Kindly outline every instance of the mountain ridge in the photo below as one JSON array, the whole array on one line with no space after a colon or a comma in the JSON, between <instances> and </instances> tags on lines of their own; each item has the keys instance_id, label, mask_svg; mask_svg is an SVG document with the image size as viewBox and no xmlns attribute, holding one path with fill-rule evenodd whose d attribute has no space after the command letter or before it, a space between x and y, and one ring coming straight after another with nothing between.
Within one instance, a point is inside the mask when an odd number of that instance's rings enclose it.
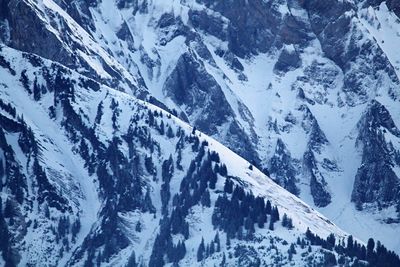
<instances>
[{"instance_id":1,"label":"mountain ridge","mask_svg":"<svg viewBox=\"0 0 400 267\"><path fill-rule=\"evenodd\" d=\"M128 96L124 93L119 93L111 89L92 87L81 87L86 85L89 80L85 82L81 77L72 71L66 70L61 66L49 65L44 60L40 66L29 68L29 72L25 72L27 77L28 87L23 88L23 83L18 80L12 73L18 73L19 69L14 66L27 66L19 64L26 60L19 53L3 46L2 51L7 50L8 54L15 54L16 56L10 58L9 69L2 69L2 76L7 79L15 80L14 88L21 88L11 91L7 91L7 87L2 87L2 112L7 111L3 107L8 106L7 102L13 103L10 110L17 107L14 117L19 117L22 124L29 125L28 131L39 137L38 139L33 139L18 137L19 141L11 146L15 155L19 155L18 160L22 173L27 172L25 175L27 185L32 184L26 188L27 192L23 194L30 200L21 199L22 205L31 205L36 202L35 197L35 182L32 183L30 171L33 171L39 184L38 192L39 196L43 193L43 199L38 202L35 206L41 207L38 211L38 217L35 217L35 210L28 209L30 215L21 215L26 217L28 221L26 226L20 225L25 228L28 234L25 239L27 243L26 253L33 253L28 247L36 244L39 240L31 237L36 232L34 229L46 230L46 216L55 216L54 219L60 216L59 223L59 228L65 222L63 218L68 218L68 221L73 220L79 221L79 230L70 230L73 231L78 231L72 239L76 238L83 241L81 246L77 241L76 245L80 245L82 250L91 239L86 236L87 242L81 239L85 236L85 232L89 231L91 224L96 225L95 219L103 213L113 211L107 208L109 198L114 199L112 191L107 191L113 188L103 187L111 181L103 180L102 182L101 173L97 171L97 177L90 175L92 166L89 166L95 162L90 162L90 157L85 157L88 147L93 146L96 142L99 147L103 146L103 142L107 140L112 132L116 133L129 131L128 126L129 116L122 117L117 119L113 122L112 116L104 111L101 120L98 120L99 116L84 116L79 120L70 121L69 117L74 114L68 107L68 102L62 104L66 97L72 101L71 104L81 112L85 109L92 112L90 100L104 99L100 103L105 106L107 102L111 105L118 106L126 113L128 107L136 109L141 106L148 107L143 110L148 110L155 114L166 117L166 121L171 120L170 126L176 124L184 131L188 133L193 132L193 128L181 121L172 118L164 110ZM275 184L259 171L253 167L249 168L250 163L241 158L222 145L203 134L199 133L200 136L197 142L203 144L207 143L206 147L210 149L208 153L214 151L218 151L217 155L228 162L233 162L237 166L233 167L231 163L227 165L230 179L234 179L242 186L249 189L256 194L267 197L277 204L280 211L288 214L288 216L293 217L293 222L295 229L299 229L303 233L309 228L314 232L319 232L319 235L328 236L333 230L341 239L348 236L336 227L324 217L308 207L305 203L301 201ZM67 90L65 96L59 94L65 91L54 91L56 100L58 98L60 107L56 109L56 115L51 119L53 115L52 110L45 105L52 104L51 98L52 90L45 92L41 91L39 99L29 105L23 104L33 101L35 96L34 89L28 92L27 88L34 87L39 76L41 77L39 73L45 73L55 67L56 77L54 81L56 86L53 88L63 88ZM97 121L97 127L101 128L98 134L98 141L87 143L83 129L85 129L85 123L81 124L80 120L87 120L91 117L90 121ZM36 152L24 152L22 151L17 154L18 149L24 150L23 147L25 142L30 142L34 144L33 148L38 147ZM13 130L6 129L6 143L11 143ZM61 129L66 129L66 136L60 135L56 138L58 130L58 124L63 125ZM59 174L54 177L56 170L66 177L70 177L71 181L57 180L57 176L65 180ZM151 202L149 208L142 207L143 217L150 216L145 214L146 210L150 211L155 208ZM73 259L65 263L68 265L80 264L80 258ZM66 240L70 240L68 236L68 229L58 228L58 231L67 231L60 236L66 235ZM32 223L37 224L37 228L33 228L32 233L27 229L30 229ZM46 257L46 250L39 252L38 256ZM128 153L129 148L121 148L121 152L116 153ZM35 159L34 155L29 153L39 153L41 159ZM73 136L77 134L83 135L81 141ZM27 160L25 164L22 164L23 155L27 155ZM31 258L34 255L30 254L30 261L35 259L41 262L41 258ZM123 210L130 207L125 204L119 208ZM156 192L151 193L152 199L158 199L155 194ZM72 218L70 214L66 217L65 213L77 213ZM52 79L48 80L44 79L42 82L46 83L51 83ZM48 88L52 88L40 83L39 87ZM71 152L68 152L68 143L72 145ZM74 182L73 181L79 177L88 176L82 180L79 179ZM48 245L54 246L53 242L49 235L50 240ZM1 123L3 128L6 125L13 125L6 121L6 124ZM32 163L29 163L31 156L33 161L32 169L29 167ZM67 112L72 115L66 115L60 116L63 112ZM11 201L13 194L8 196L7 201ZM40 184L39 176L42 177L43 185ZM51 260L54 255L46 260L51 264ZM22 261L28 260L28 257L23 256ZM69 186L75 187L78 186L75 190L70 189ZM42 120L32 120L29 118L39 118ZM17 214L24 211L14 210ZM73 94L67 92L73 88ZM45 133L38 129L47 129ZM157 224L154 220L149 220L145 225L152 221ZM105 226L103 225L100 229L106 230ZM74 163L66 163L71 159ZM94 197L97 195L96 190L101 197ZM100 204L99 199L106 202ZM297 206L297 209L293 210L292 206ZM20 224L15 222L9 226ZM219 182L219 188L224 186ZM171 190L177 190L175 185ZM74 253L80 253L78 248ZM121 173L116 177L123 177ZM127 216L122 213L118 217L123 216ZM45 192L54 192L49 195ZM128 200L132 197L125 196ZM8 82L8 86L14 83ZM20 114L26 114L20 118ZM13 176L7 176L9 180ZM7 182L6 187L11 186ZM60 76L69 77L64 79ZM114 136L112 140L119 137ZM61 196L67 193L66 197ZM69 83L73 87L68 87ZM151 123L149 118L147 123ZM110 146L115 141L111 141ZM164 140L164 145L168 144ZM40 166L45 163L45 167ZM94 182L89 181L94 178ZM27 202L32 204L22 204ZM54 263L59 262L55 259ZM36 73L34 77L31 74ZM116 180L115 182L124 182ZM154 117L152 122L155 123ZM119 127L126 128L123 130ZM7 74L4 72L12 72ZM39 109L35 108L39 105ZM42 113L39 117L38 113ZM135 114L131 117L135 118ZM48 182L44 182L49 178ZM89 177L86 173L89 172ZM41 188L42 186L48 189ZM43 216L42 212L46 213ZM97 208L98 211L94 213ZM101 97L95 96L96 94ZM81 101L80 103L75 101Z\"/></svg>"},{"instance_id":2,"label":"mountain ridge","mask_svg":"<svg viewBox=\"0 0 400 267\"><path fill-rule=\"evenodd\" d=\"M399 167L398 157L400 142L394 130L400 123L398 112L398 96L400 60L394 52L398 39L398 14L395 1L257 1L234 1L229 5L207 1L189 1L166 3L162 1L76 1L69 3L62 1L4 1L0 2L0 41L6 45L27 53L22 55L31 63L25 73L12 69L5 51L3 57L2 66L21 75L21 82L38 98L52 83L43 83L32 78L29 68L40 66L44 63L36 54L70 68L91 79L77 82L94 90L103 85L125 92L145 101L152 103L175 115L221 142L270 176L274 181L299 197L341 227L366 243L371 234L391 249L398 251L400 244L390 237L397 233L400 200ZM90 136L93 132L81 125L84 132ZM57 77L57 73L43 74L43 78L47 75ZM109 120L117 120L118 111ZM18 86L13 84L2 83L9 87ZM55 108L50 115L58 115ZM364 125L373 125L372 130Z\"/></svg>"}]
</instances>

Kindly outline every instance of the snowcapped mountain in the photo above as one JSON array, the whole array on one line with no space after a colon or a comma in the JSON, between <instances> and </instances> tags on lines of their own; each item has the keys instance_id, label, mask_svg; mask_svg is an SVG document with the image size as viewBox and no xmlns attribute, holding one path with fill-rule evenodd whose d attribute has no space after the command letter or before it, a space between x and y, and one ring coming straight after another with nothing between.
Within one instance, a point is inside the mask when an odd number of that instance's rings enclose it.
<instances>
[{"instance_id":1,"label":"snowcapped mountain","mask_svg":"<svg viewBox=\"0 0 400 267\"><path fill-rule=\"evenodd\" d=\"M335 265L366 260L376 265L376 258L386 257L395 266L397 258L380 245L364 247L348 245L348 232L366 244L369 237L379 240L390 249L400 252L400 241L395 238L400 229L400 142L399 91L400 59L396 50L400 40L400 6L397 1L281 0L218 1L202 0L163 1L159 0L126 0L112 1L0 0L0 86L1 100L0 165L2 212L0 224L4 239L1 250L5 264L36 265L46 261L50 265L96 265L122 266L176 264L233 265ZM279 223L274 211L281 213ZM273 208L265 208L268 199Z\"/></svg>"},{"instance_id":2,"label":"snowcapped mountain","mask_svg":"<svg viewBox=\"0 0 400 267\"><path fill-rule=\"evenodd\" d=\"M248 162L221 144L161 109L103 85L50 61L2 46L2 69L0 130L1 149L2 203L1 225L3 262L6 266L21 265L47 265L90 266L96 264L107 266L137 266L133 263L155 266L177 262L183 265L200 262L208 267L225 261L227 266L241 264L246 266L272 264L333 264L339 259L345 262L354 262L352 252L345 250L348 235L302 201L276 184ZM336 239L338 248L346 251L332 250ZM328 236L334 241L320 241ZM205 246L203 252L199 254L201 243ZM231 209L236 206L240 211Z\"/></svg>"}]
</instances>

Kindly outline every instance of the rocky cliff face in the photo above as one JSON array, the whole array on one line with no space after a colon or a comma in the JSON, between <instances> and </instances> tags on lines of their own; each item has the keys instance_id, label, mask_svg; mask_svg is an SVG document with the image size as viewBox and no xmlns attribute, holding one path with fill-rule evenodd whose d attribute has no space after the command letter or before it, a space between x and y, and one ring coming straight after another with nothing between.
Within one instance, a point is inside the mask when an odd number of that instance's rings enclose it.
<instances>
[{"instance_id":1,"label":"rocky cliff face","mask_svg":"<svg viewBox=\"0 0 400 267\"><path fill-rule=\"evenodd\" d=\"M107 48L99 46L93 39L90 32L84 30L94 29L92 18L90 16L89 7L96 4L83 1L78 1L68 5L64 3L60 4L49 2L45 3L34 1L2 1L2 15L3 33L1 39L8 45L16 49L36 54L64 65L70 68L77 69L83 74L96 80L104 82L121 90L131 90L140 94L141 90L144 86L140 79L140 74L133 72L129 73L107 52ZM63 10L65 9L70 12L72 17ZM77 21L72 18L73 16Z\"/></svg>"},{"instance_id":2,"label":"rocky cliff face","mask_svg":"<svg viewBox=\"0 0 400 267\"><path fill-rule=\"evenodd\" d=\"M163 89L167 96L173 100L177 105L184 106L183 114L198 127L198 129L212 135L218 135L222 132L225 132L225 141L233 145L235 151L251 161L260 162L251 141L235 120L234 113L225 96L221 88L212 75L207 72L202 62L198 62L191 54L185 52L178 60L176 67L166 80Z\"/></svg>"},{"instance_id":3,"label":"rocky cliff face","mask_svg":"<svg viewBox=\"0 0 400 267\"><path fill-rule=\"evenodd\" d=\"M395 129L400 123L398 114L400 62L396 49L400 42L398 1L340 1L262 0L230 1L188 0L170 3L158 0L80 1L25 1L1 0L0 5L0 40L7 46L57 62L95 81L156 104L207 133L267 173L279 184L317 208L345 229L364 239L371 233L394 249L400 250L400 244L386 238L399 231L399 224L385 224L398 221L399 194L398 189L399 175L398 166L399 136L394 134L383 121L392 121L390 129Z\"/></svg>"},{"instance_id":4,"label":"rocky cliff face","mask_svg":"<svg viewBox=\"0 0 400 267\"><path fill-rule=\"evenodd\" d=\"M380 208L390 205L394 205L399 206L398 202L399 190L399 180L396 173L399 162L399 151L393 145L391 138L399 138L400 132L393 121L389 112L382 104L376 101L372 101L359 123L358 126L360 132L357 141L362 150L362 164L357 173L352 195L352 199L361 209L364 202L376 204Z\"/></svg>"}]
</instances>

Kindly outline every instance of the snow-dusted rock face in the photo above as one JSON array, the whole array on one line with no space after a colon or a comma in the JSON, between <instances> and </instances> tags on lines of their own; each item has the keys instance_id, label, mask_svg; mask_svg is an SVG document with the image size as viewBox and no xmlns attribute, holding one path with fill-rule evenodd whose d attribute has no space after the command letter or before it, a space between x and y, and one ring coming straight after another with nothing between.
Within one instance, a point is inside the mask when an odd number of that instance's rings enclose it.
<instances>
[{"instance_id":1,"label":"snow-dusted rock face","mask_svg":"<svg viewBox=\"0 0 400 267\"><path fill-rule=\"evenodd\" d=\"M362 208L362 203L371 203L378 204L380 208L387 206L398 204L399 191L398 178L395 170L399 168L400 158L399 150L395 149L392 143L392 138L396 139L400 137L400 131L396 126L387 109L377 101L373 101L368 108L367 112L363 116L358 125L360 132L357 141L362 150L362 164L357 173L352 194L352 200L357 204L358 208Z\"/></svg>"},{"instance_id":2,"label":"snow-dusted rock face","mask_svg":"<svg viewBox=\"0 0 400 267\"><path fill-rule=\"evenodd\" d=\"M76 80L75 86L88 87L96 91L99 86L107 86L154 104L194 126L202 132L211 136L271 176L273 180L317 209L345 230L366 242L370 236L380 240L391 249L400 252L400 242L392 237L399 231L400 177L399 159L400 141L397 128L400 124L399 107L399 93L400 57L397 51L400 42L399 1L302 0L243 0L222 1L200 0L166 1L159 0L73 1L38 0L0 0L0 40L5 46L26 52L23 56L26 60L15 75L24 83L33 86L35 73L29 76L29 68L42 66L43 60L34 54L74 70L83 80ZM48 81L36 92L49 91L57 72L44 71L42 75ZM11 67L4 48L0 65L7 70ZM79 248L81 255L93 253L87 250L95 238ZM55 106L49 111L54 121L58 111ZM123 248L128 242L124 241L116 247ZM127 192L136 191L134 184ZM139 206L149 206L138 201ZM101 109L96 102L94 109ZM21 76L25 68L28 73Z\"/></svg>"}]
</instances>

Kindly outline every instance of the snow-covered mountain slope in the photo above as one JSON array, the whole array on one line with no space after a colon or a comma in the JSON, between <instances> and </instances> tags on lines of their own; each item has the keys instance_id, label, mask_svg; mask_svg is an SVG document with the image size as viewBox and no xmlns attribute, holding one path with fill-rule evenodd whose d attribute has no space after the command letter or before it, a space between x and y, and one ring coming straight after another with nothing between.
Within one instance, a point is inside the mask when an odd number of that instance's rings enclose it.
<instances>
[{"instance_id":1,"label":"snow-covered mountain slope","mask_svg":"<svg viewBox=\"0 0 400 267\"><path fill-rule=\"evenodd\" d=\"M183 265L264 266L317 265L332 266L338 263L362 264L363 260L396 265L400 259L378 243L376 252L366 248L298 198L276 184L248 162L221 144L158 107L100 84L58 64L30 54L23 53L1 45L0 75L2 79L0 86L0 163L1 193L0 226L2 261L6 266L95 266L157 266L179 264ZM378 257L384 257L388 261L380 261Z\"/></svg>"},{"instance_id":2,"label":"snow-covered mountain slope","mask_svg":"<svg viewBox=\"0 0 400 267\"><path fill-rule=\"evenodd\" d=\"M268 174L278 183L318 210L343 229L365 241L371 236L380 240L391 249L400 252L400 242L393 237L400 231L399 217L400 197L399 172L400 168L399 109L399 60L396 49L399 44L399 5L396 0L339 0L280 0L222 1L200 0L167 1L157 0L124 0L110 1L0 0L0 41L10 47L35 54L73 69L80 74L104 85L127 93L152 103L177 116L220 142Z\"/></svg>"},{"instance_id":3,"label":"snow-covered mountain slope","mask_svg":"<svg viewBox=\"0 0 400 267\"><path fill-rule=\"evenodd\" d=\"M227 265L245 264L292 264L320 263L332 261L332 255L347 261L351 258L344 258L348 252L331 252L332 248L321 249L319 243L309 248L305 233L308 228L323 239L332 233L337 240L346 239L347 235L324 217L275 183L243 159L215 140L199 132L161 109L109 88L49 61L5 47L1 47L1 108L0 123L2 192L1 197L2 250L3 258L8 265L84 265L124 266L128 261L159 266L161 262L180 262L185 265L201 262L207 266L225 261ZM244 216L236 229L222 223L228 215L219 205L236 197ZM269 228L265 225L273 216L265 210L264 200L269 200L280 211L281 222L285 213L292 220L289 227L277 222ZM208 248L198 257L197 249L203 237ZM240 217L241 211L233 216ZM250 210L245 212L246 204Z\"/></svg>"}]
</instances>

